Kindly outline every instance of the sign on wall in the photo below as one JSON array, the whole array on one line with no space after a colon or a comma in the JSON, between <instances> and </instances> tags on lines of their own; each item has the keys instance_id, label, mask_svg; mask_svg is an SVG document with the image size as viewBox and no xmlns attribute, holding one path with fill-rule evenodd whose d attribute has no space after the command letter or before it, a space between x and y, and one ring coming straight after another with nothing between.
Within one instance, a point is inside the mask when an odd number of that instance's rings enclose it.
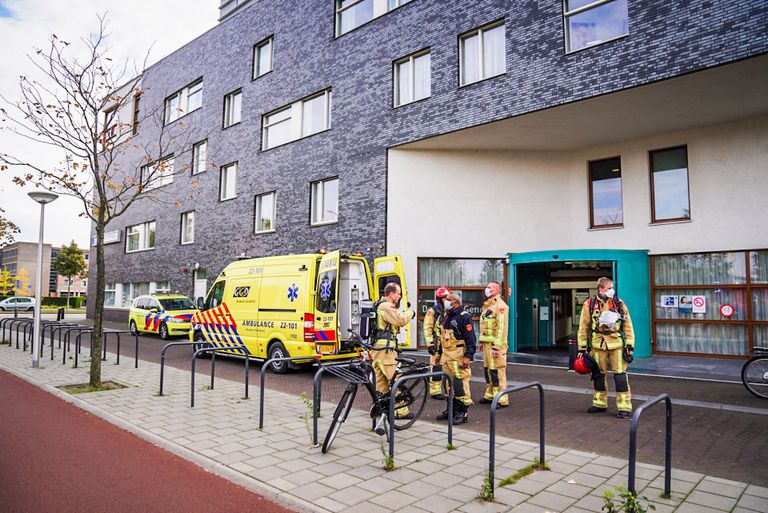
<instances>
[{"instance_id":1,"label":"sign on wall","mask_svg":"<svg viewBox=\"0 0 768 513\"><path fill-rule=\"evenodd\" d=\"M679 295L661 295L660 300L660 306L664 308L678 308Z\"/></svg>"}]
</instances>

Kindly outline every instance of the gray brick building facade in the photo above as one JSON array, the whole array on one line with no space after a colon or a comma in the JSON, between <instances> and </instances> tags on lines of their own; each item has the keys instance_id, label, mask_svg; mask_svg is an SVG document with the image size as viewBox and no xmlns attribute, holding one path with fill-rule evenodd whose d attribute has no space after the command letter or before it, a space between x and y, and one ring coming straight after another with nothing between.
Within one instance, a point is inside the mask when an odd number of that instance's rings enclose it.
<instances>
[{"instance_id":1,"label":"gray brick building facade","mask_svg":"<svg viewBox=\"0 0 768 513\"><path fill-rule=\"evenodd\" d=\"M174 207L168 202L142 201L107 228L123 232L121 242L105 246L107 282L169 282L169 289L192 295L194 263L207 271L209 282L234 257L310 252L322 247L379 256L387 251L387 148L406 143L643 85L766 54L768 50L768 1L629 1L629 34L612 41L568 54L565 49L563 1L478 0L473 2L414 0L336 38L333 0L257 0L224 20L220 24L147 69L143 75L141 105L145 109L162 108L166 96L203 77L203 107L182 118L192 131L191 140L208 139L209 169L193 178L199 180L201 194ZM262 148L262 115L319 91L332 89L331 129L263 152ZM504 21L506 42L506 74L459 87L459 35L499 19ZM393 109L393 61L425 48L431 49L431 97ZM321 226L310 225L310 182L331 177L339 177L338 223ZM276 230L270 233L254 234L254 195L276 190ZM148 221L156 221L156 242L153 250L126 254L125 227ZM253 80L253 45L273 35L274 70ZM219 202L219 166L238 162L237 198ZM222 129L223 96L242 88L242 122ZM164 195L182 199L193 192L189 171L164 187ZM195 210L195 242L180 245L181 212ZM142 125L135 137L146 143L157 135L149 123ZM141 155L125 155L125 167L138 166ZM106 318L125 319L125 311L115 309ZM176 166L192 160L189 154L176 157Z\"/></svg>"}]
</instances>

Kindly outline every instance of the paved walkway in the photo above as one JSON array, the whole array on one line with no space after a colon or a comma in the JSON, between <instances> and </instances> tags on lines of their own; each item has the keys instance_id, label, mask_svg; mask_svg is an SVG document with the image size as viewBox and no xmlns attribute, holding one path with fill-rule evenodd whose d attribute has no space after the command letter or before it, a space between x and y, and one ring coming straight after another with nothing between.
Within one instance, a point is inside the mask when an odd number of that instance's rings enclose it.
<instances>
[{"instance_id":1,"label":"paved walkway","mask_svg":"<svg viewBox=\"0 0 768 513\"><path fill-rule=\"evenodd\" d=\"M409 511L413 512L482 511L547 512L579 513L600 511L604 490L628 481L626 460L548 446L546 452L552 471L535 473L512 485L497 489L494 503L480 501L478 497L487 463L488 436L457 427L454 438L455 451L446 451L445 430L431 423L418 423L411 429L398 433L395 461L397 471L383 471L381 438L371 433L366 413L354 410L341 431L330 454L324 455L310 444L311 417L301 397L267 389L265 429L258 431L258 387L251 387L249 400L243 400L243 385L218 378L215 390L208 390L206 379L199 380L195 409L189 407L189 371L166 368L166 397L157 396L159 365L142 361L138 370L126 364L113 366L113 354L103 368L104 377L128 385L126 389L72 396L60 392L55 386L87 381L87 370L44 361L41 369L31 369L29 354L0 345L0 367L57 395L174 453L247 488L301 511L335 512L350 509L368 512ZM637 472L639 492L650 499L659 512L768 512L768 489L745 483L714 478L678 469L673 470L672 499L662 499L663 468L639 463ZM497 441L497 476L505 477L528 465L538 454L537 444L499 437ZM320 430L323 435L335 405L323 403ZM639 443L661 443L661 433L645 433Z\"/></svg>"}]
</instances>

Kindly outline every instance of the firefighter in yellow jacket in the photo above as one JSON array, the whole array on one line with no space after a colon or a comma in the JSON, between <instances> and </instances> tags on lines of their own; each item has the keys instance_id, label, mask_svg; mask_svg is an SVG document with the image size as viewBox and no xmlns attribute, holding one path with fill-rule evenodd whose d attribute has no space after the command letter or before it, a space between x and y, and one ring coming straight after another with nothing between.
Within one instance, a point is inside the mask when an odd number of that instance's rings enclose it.
<instances>
[{"instance_id":1,"label":"firefighter in yellow jacket","mask_svg":"<svg viewBox=\"0 0 768 513\"><path fill-rule=\"evenodd\" d=\"M630 387L626 372L628 364L633 360L634 342L634 333L629 312L625 304L616 296L612 280L604 276L597 281L598 290L596 294L585 302L581 313L578 336L579 351L588 352L596 364L592 371L591 377L594 388L592 406L588 409L588 413L599 413L607 411L607 383L606 372L609 365L613 372L616 391L617 418L630 418L632 408Z\"/></svg>"},{"instance_id":2,"label":"firefighter in yellow jacket","mask_svg":"<svg viewBox=\"0 0 768 513\"><path fill-rule=\"evenodd\" d=\"M444 315L444 308L443 301L451 291L445 286L438 288L435 292L435 305L427 310L423 324L423 334L430 357L431 372L440 372L442 368L440 363L440 359L442 354L440 342L442 334L442 329L441 325ZM440 377L433 377L430 382L430 386L429 393L431 398L438 400L445 400Z\"/></svg>"},{"instance_id":3,"label":"firefighter in yellow jacket","mask_svg":"<svg viewBox=\"0 0 768 513\"><path fill-rule=\"evenodd\" d=\"M509 310L508 306L501 297L501 284L491 280L484 291L487 299L483 305L479 323L480 329L479 340L483 354L484 370L486 385L484 396L480 399L479 403L491 403L496 393L507 388L506 371L506 359L508 343L508 322ZM499 407L507 407L510 399L505 395L499 401Z\"/></svg>"},{"instance_id":4,"label":"firefighter in yellow jacket","mask_svg":"<svg viewBox=\"0 0 768 513\"><path fill-rule=\"evenodd\" d=\"M394 349L397 345L397 335L401 327L406 326L415 315L414 310L407 310L403 316L398 310L397 305L401 297L401 288L397 283L391 282L384 287L384 296L377 309L375 340L374 347L385 349L372 351L373 367L375 372L377 393L387 393L391 390L389 384L397 369L397 354ZM397 418L413 418L413 414L408 412L407 408L399 408L396 412Z\"/></svg>"}]
</instances>

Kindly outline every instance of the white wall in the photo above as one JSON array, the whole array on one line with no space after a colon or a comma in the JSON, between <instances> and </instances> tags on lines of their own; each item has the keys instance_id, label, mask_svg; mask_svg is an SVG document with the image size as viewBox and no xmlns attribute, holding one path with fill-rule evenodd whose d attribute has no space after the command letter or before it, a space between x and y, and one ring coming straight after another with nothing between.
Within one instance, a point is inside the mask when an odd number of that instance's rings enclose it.
<instances>
[{"instance_id":1,"label":"white wall","mask_svg":"<svg viewBox=\"0 0 768 513\"><path fill-rule=\"evenodd\" d=\"M418 257L503 257L509 252L598 248L650 250L651 254L758 248L768 248L768 116L573 152L432 151L389 150L388 161L387 253L402 253L410 292L415 298ZM691 222L651 225L648 151L679 145L688 146ZM621 156L624 228L589 230L588 161L617 156Z\"/></svg>"}]
</instances>

